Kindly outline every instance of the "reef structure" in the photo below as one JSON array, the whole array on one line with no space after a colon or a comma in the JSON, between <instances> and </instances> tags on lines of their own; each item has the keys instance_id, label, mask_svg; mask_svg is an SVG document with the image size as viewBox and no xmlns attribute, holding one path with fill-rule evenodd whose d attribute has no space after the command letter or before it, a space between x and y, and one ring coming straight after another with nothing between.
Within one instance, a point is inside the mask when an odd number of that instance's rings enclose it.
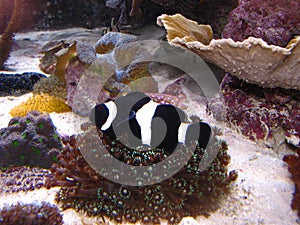
<instances>
[{"instance_id":1,"label":"reef structure","mask_svg":"<svg viewBox=\"0 0 300 225\"><path fill-rule=\"evenodd\" d=\"M50 168L51 164L57 160L57 155L62 147L61 138L48 114L42 114L36 111L32 111L24 117L15 117L10 120L8 126L0 130L0 167L5 168L13 166L30 166L46 168Z\"/></svg>"},{"instance_id":2,"label":"reef structure","mask_svg":"<svg viewBox=\"0 0 300 225\"><path fill-rule=\"evenodd\" d=\"M41 78L45 78L46 76L42 74L38 73L30 72L20 74L16 74L0 73L0 96L17 95L19 95L27 93L33 90L34 84L38 82Z\"/></svg>"},{"instance_id":3,"label":"reef structure","mask_svg":"<svg viewBox=\"0 0 300 225\"><path fill-rule=\"evenodd\" d=\"M203 25L199 25L195 22L187 19L179 14L171 16L167 15L162 15L157 18L158 25L166 27L167 33L167 38L169 43L176 46L181 46L189 49L198 55L203 59L216 65L235 76L247 82L257 84L262 87L272 88L279 87L288 89L290 88L300 90L300 81L299 77L300 71L299 61L300 47L300 36L296 37L289 42L286 47L281 47L268 44L260 38L250 37L240 42L236 42L231 39L212 39L212 31L209 25L205 25L205 30Z\"/></svg>"},{"instance_id":4,"label":"reef structure","mask_svg":"<svg viewBox=\"0 0 300 225\"><path fill-rule=\"evenodd\" d=\"M21 166L19 167L15 167L7 168L6 170L2 171L0 169L0 193L13 193L21 191L28 192L26 191L31 191L42 188L42 187L46 187L46 183L47 185L52 179L54 183L54 178L50 171L47 169L35 167L31 167Z\"/></svg>"},{"instance_id":5,"label":"reef structure","mask_svg":"<svg viewBox=\"0 0 300 225\"><path fill-rule=\"evenodd\" d=\"M287 163L289 167L288 169L292 176L292 180L294 181L295 185L295 190L293 194L293 199L291 204L292 208L292 209L297 210L299 218L300 218L300 170L299 172L300 164L300 149L298 149L296 154L294 155L288 155L284 156L283 160Z\"/></svg>"},{"instance_id":6,"label":"reef structure","mask_svg":"<svg viewBox=\"0 0 300 225\"><path fill-rule=\"evenodd\" d=\"M15 205L7 206L3 207L0 211L0 223L3 225L21 224L26 225L63 225L63 219L57 206L52 205L48 203L44 202L38 203L26 204L18 203Z\"/></svg>"},{"instance_id":7,"label":"reef structure","mask_svg":"<svg viewBox=\"0 0 300 225\"><path fill-rule=\"evenodd\" d=\"M89 216L101 216L105 222L105 218L115 222L125 222L160 223L166 220L171 224L178 224L183 217L188 216L196 217L201 214L207 216L213 211L220 207L222 196L230 192L230 185L236 178L238 174L234 171L228 172L226 168L230 160L229 156L226 152L227 147L226 142L214 139L214 147L218 152L217 156L206 170L199 172L198 164L205 154L205 150L197 147L192 157L189 161L187 165L183 165L182 169L173 176L161 182L152 185L140 186L131 186L117 183L107 179L102 175L96 172L85 160L84 155L89 154L93 154L93 158L99 159L99 163L111 165L107 155L108 154L128 165L134 165L133 176L134 170L141 166L147 166L165 159L166 155L163 151L152 149L145 151L133 150L126 147L118 141L93 130L86 130L83 136L73 136L63 140L65 147L58 157L59 163L53 165L51 170L57 180L56 185L61 186L56 199L63 209L74 208L79 211L85 212ZM93 150L101 141L107 154L100 154ZM122 171L108 169L103 173L110 173L114 176L122 176ZM81 147L83 143L89 145L85 150ZM148 176L152 176L150 170Z\"/></svg>"}]
</instances>

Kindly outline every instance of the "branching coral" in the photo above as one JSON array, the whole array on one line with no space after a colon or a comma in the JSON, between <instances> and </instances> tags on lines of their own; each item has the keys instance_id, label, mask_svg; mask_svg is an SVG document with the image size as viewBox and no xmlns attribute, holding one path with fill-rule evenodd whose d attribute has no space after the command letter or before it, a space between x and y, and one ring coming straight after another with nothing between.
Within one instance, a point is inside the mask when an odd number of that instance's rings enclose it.
<instances>
[{"instance_id":1,"label":"branching coral","mask_svg":"<svg viewBox=\"0 0 300 225\"><path fill-rule=\"evenodd\" d=\"M24 225L63 225L63 219L59 209L55 206L45 202L41 202L43 203L39 203L25 204L19 203L15 205L7 206L3 207L0 211L0 223L3 225L21 224Z\"/></svg>"},{"instance_id":2,"label":"branching coral","mask_svg":"<svg viewBox=\"0 0 300 225\"><path fill-rule=\"evenodd\" d=\"M16 117L11 119L7 127L0 130L0 167L5 168L11 166L20 166L24 165L41 167L45 168L49 168L52 162L56 161L58 152L62 147L60 137L48 114L41 114L33 110L24 117Z\"/></svg>"},{"instance_id":3,"label":"branching coral","mask_svg":"<svg viewBox=\"0 0 300 225\"><path fill-rule=\"evenodd\" d=\"M29 112L31 111L48 112L48 113L55 112L59 113L71 111L70 107L66 104L64 100L60 98L46 94L36 94L28 99L27 101L22 103L11 110L10 113L13 117L18 116L24 116Z\"/></svg>"},{"instance_id":4,"label":"branching coral","mask_svg":"<svg viewBox=\"0 0 300 225\"><path fill-rule=\"evenodd\" d=\"M24 167L15 167L9 168L4 171L0 171L0 193L12 193L22 191L30 191L41 188L42 187L46 187L46 183L54 183L54 178L50 171L48 169L44 169L35 167L31 167L33 168L22 166Z\"/></svg>"},{"instance_id":5,"label":"branching coral","mask_svg":"<svg viewBox=\"0 0 300 225\"><path fill-rule=\"evenodd\" d=\"M292 175L292 179L295 183L295 191L293 195L292 205L291 203L291 205L294 210L297 210L299 218L300 218L300 169L299 171L300 165L300 150L299 148L296 155L288 155L284 156L283 160L289 165L289 171Z\"/></svg>"},{"instance_id":6,"label":"branching coral","mask_svg":"<svg viewBox=\"0 0 300 225\"><path fill-rule=\"evenodd\" d=\"M294 35L300 34L300 19L299 14L300 6L300 2L296 0L276 0L272 1L256 0L242 0L237 8L230 13L228 19L229 23L225 27L223 34L223 38L231 38L237 41L242 41L251 36L265 40L269 44L277 45L283 47L287 45Z\"/></svg>"},{"instance_id":7,"label":"branching coral","mask_svg":"<svg viewBox=\"0 0 300 225\"><path fill-rule=\"evenodd\" d=\"M218 149L218 154L212 163L205 171L198 172L198 164L206 151L197 147L192 158L179 172L172 177L159 183L145 186L128 186L112 182L94 171L86 162L79 150L78 143L74 136L69 139L64 139L65 148L58 157L59 164L53 164L52 170L57 180L57 184L62 186L57 196L56 200L61 204L64 209L71 207L77 210L86 212L90 216L92 215L106 217L116 222L129 222L158 223L167 220L172 224L180 222L181 218L185 216L194 216L203 215L208 216L210 212L216 210L220 205L221 196L230 191L230 183L235 180L237 176L236 172L232 171L228 174L226 168L231 158L226 153L227 147L226 142L215 140L214 147ZM120 161L133 165L147 165L158 162L166 157L163 151L153 149L144 152L127 148L117 141L101 135L100 132L100 137L110 153ZM88 142L90 143L99 139L98 135L90 131L86 131L85 135L94 136ZM104 159L98 162L107 163L106 156L101 155ZM108 173L118 174L118 171L110 170ZM91 151L90 147L87 151Z\"/></svg>"},{"instance_id":8,"label":"branching coral","mask_svg":"<svg viewBox=\"0 0 300 225\"><path fill-rule=\"evenodd\" d=\"M11 51L14 32L16 32L18 28L20 20L22 16L25 0L15 0L14 3L14 9L10 20L0 40L0 69L3 69L5 61L9 58L10 51ZM1 1L0 4L2 3Z\"/></svg>"},{"instance_id":9,"label":"branching coral","mask_svg":"<svg viewBox=\"0 0 300 225\"><path fill-rule=\"evenodd\" d=\"M236 42L231 39L218 39L220 40L211 39L211 36L200 30L201 24L196 30L194 21L189 20L178 14L173 16L163 15L157 18L157 24L165 27L168 33L167 37L170 44L187 48L194 52L203 59L213 63L235 76L248 82L260 85L260 86L272 88L276 87L289 88L300 90L300 78L299 80L300 68L299 60L300 52L300 36L293 39L289 43L285 48L268 44L259 38L250 37L242 42ZM183 24L182 28L178 30L178 24Z\"/></svg>"},{"instance_id":10,"label":"branching coral","mask_svg":"<svg viewBox=\"0 0 300 225\"><path fill-rule=\"evenodd\" d=\"M46 77L45 75L37 73L33 73L29 72L28 73L18 74L12 74L0 73L0 96L15 95L24 94L29 92L33 90L33 88L34 84L40 80L41 78Z\"/></svg>"}]
</instances>

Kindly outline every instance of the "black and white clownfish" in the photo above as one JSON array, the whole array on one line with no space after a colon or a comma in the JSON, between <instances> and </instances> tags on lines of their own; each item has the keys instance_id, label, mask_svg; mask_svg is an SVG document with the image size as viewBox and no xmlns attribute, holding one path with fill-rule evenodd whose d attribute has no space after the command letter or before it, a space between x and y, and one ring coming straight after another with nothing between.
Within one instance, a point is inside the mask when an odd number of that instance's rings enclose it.
<instances>
[{"instance_id":1,"label":"black and white clownfish","mask_svg":"<svg viewBox=\"0 0 300 225\"><path fill-rule=\"evenodd\" d=\"M184 144L194 140L198 140L198 143L201 148L206 148L211 136L212 131L210 127L207 123L201 122L190 124L186 122L187 120L186 114L180 109L173 105L167 104L160 104L155 102L148 96L140 92L132 92L124 96L120 97L112 101L96 105L92 110L90 116L90 120L106 135L108 135L113 138L119 137L124 135L127 136L127 146L134 147L145 145L162 149L170 153L174 150L179 143Z\"/></svg>"}]
</instances>

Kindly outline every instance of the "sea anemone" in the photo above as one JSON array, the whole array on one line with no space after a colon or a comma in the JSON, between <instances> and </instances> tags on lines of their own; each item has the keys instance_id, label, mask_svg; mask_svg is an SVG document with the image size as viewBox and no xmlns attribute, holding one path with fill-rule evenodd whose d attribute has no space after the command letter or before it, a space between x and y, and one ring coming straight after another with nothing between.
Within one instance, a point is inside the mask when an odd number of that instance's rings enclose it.
<instances>
[{"instance_id":1,"label":"sea anemone","mask_svg":"<svg viewBox=\"0 0 300 225\"><path fill-rule=\"evenodd\" d=\"M116 222L128 222L159 223L167 219L171 224L180 222L183 217L188 216L208 215L213 211L220 207L222 196L230 192L230 184L236 179L237 175L235 171L228 172L226 167L231 159L226 152L227 146L226 142L214 139L214 146L218 151L216 158L206 170L199 172L198 165L203 156L208 153L197 146L192 157L189 161L180 171L170 178L155 184L144 186L131 186L113 182L105 178L88 165L82 154L88 154L93 152L93 147L88 147L86 151L80 148L81 141L77 142L78 137L73 136L68 139L64 139L65 148L58 156L59 163L52 166L52 171L57 181L57 185L61 186L56 198L56 201L61 204L63 209L74 208L79 211L85 212L89 216L99 216L108 218ZM151 149L147 151L140 151L129 149L116 140L113 140L107 136L103 136L99 130L99 134L102 142L108 151L107 153L112 155L118 160L131 165L141 166L148 165L159 162L167 157L164 152L158 149ZM89 137L87 143L93 145L99 143L99 135L87 130L84 135ZM99 163L110 163L106 158L106 154L100 156L96 153L95 158L100 157ZM118 175L118 171L110 170L105 172Z\"/></svg>"}]
</instances>

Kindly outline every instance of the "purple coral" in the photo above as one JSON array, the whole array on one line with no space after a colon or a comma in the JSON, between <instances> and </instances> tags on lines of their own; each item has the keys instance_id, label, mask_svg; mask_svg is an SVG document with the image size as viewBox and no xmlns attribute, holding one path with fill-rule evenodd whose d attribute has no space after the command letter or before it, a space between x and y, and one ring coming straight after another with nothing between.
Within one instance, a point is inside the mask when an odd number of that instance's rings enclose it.
<instances>
[{"instance_id":1,"label":"purple coral","mask_svg":"<svg viewBox=\"0 0 300 225\"><path fill-rule=\"evenodd\" d=\"M263 89L256 85L246 83L228 74L223 80L222 87L226 108L227 120L232 124L238 126L241 132L252 140L267 139L273 137L275 130L282 129L287 137L294 135L299 138L300 136L300 93L296 90L287 90L279 88L267 88Z\"/></svg>"},{"instance_id":2,"label":"purple coral","mask_svg":"<svg viewBox=\"0 0 300 225\"><path fill-rule=\"evenodd\" d=\"M228 19L229 23L226 25L222 35L225 38L231 38L237 41L241 41L251 36L261 38L267 42L267 43L285 47L292 37L300 33L300 19L299 15L300 7L300 2L297 0L275 0L271 1L259 0L240 0L239 6L230 13Z\"/></svg>"},{"instance_id":3,"label":"purple coral","mask_svg":"<svg viewBox=\"0 0 300 225\"><path fill-rule=\"evenodd\" d=\"M24 117L16 117L11 119L7 128L0 129L0 167L4 168L12 166L34 166L46 168L50 167L52 163L56 161L56 157L62 146L59 133L57 133L56 128L48 114L42 114L36 111L32 111Z\"/></svg>"}]
</instances>

